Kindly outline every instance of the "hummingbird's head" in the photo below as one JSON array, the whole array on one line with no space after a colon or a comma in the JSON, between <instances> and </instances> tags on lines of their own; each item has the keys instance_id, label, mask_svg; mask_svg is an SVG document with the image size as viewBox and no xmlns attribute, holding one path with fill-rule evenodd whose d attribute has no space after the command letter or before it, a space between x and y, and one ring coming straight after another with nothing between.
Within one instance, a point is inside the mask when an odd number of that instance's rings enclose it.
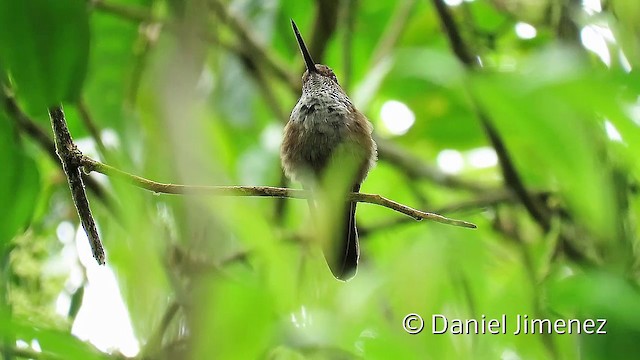
<instances>
[{"instance_id":1,"label":"hummingbird's head","mask_svg":"<svg viewBox=\"0 0 640 360\"><path fill-rule=\"evenodd\" d=\"M304 73L302 78L303 86L313 79L323 83L327 83L327 80L332 81L335 85L339 85L337 78L331 68L325 65L319 64L315 64L294 21L292 19L291 22L297 41L305 62L306 70Z\"/></svg>"}]
</instances>

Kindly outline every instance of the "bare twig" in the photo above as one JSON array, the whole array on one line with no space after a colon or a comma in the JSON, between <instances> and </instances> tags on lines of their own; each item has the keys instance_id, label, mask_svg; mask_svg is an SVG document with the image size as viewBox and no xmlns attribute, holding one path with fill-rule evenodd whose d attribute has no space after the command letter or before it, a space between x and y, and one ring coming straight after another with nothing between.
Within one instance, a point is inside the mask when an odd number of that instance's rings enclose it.
<instances>
[{"instance_id":1,"label":"bare twig","mask_svg":"<svg viewBox=\"0 0 640 360\"><path fill-rule=\"evenodd\" d=\"M56 148L56 152L62 164L65 173L67 177L73 200L83 227L88 237L94 258L101 265L105 263L105 254L96 228L94 219L91 213L80 171L82 154L73 142L66 123L62 105L49 108L49 113L54 134Z\"/></svg>"},{"instance_id":2,"label":"bare twig","mask_svg":"<svg viewBox=\"0 0 640 360\"><path fill-rule=\"evenodd\" d=\"M475 198L453 203L436 208L435 213L441 214L464 213L469 214L471 211L476 212L480 212L486 209L502 204L508 205L509 204L519 203L519 198L511 191L507 189L500 189L498 190L482 193ZM363 237L377 231L386 230L401 225L411 223L411 220L405 217L400 217L384 221L380 221L373 225L364 226L359 229L359 234ZM547 191L539 191L531 194L540 201L544 201L550 197L552 193Z\"/></svg>"},{"instance_id":3,"label":"bare twig","mask_svg":"<svg viewBox=\"0 0 640 360\"><path fill-rule=\"evenodd\" d=\"M264 186L205 186L161 183L153 181L131 174L94 160L86 156L82 156L81 163L86 172L95 171L107 175L123 179L136 186L156 193L175 194L206 194L222 196L276 197L282 197L298 199L306 199L310 197L310 192L302 190ZM386 207L409 216L417 220L426 219L441 223L468 228L477 228L474 224L460 220L451 219L437 214L417 210L376 194L350 193L349 200L359 202L374 204Z\"/></svg>"},{"instance_id":4,"label":"bare twig","mask_svg":"<svg viewBox=\"0 0 640 360\"><path fill-rule=\"evenodd\" d=\"M413 209L407 206L385 198L379 195L374 194L352 193L350 197L350 200L375 204L387 207L394 210L413 217L417 220L426 219L446 224L470 228L476 228L476 225L464 221L451 219L434 213L422 212L423 211Z\"/></svg>"}]
</instances>

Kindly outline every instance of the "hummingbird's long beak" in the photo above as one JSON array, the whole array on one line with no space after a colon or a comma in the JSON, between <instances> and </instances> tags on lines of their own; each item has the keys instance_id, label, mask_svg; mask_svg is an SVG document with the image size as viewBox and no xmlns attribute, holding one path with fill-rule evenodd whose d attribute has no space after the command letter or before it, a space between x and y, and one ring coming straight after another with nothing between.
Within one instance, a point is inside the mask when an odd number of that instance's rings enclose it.
<instances>
[{"instance_id":1,"label":"hummingbird's long beak","mask_svg":"<svg viewBox=\"0 0 640 360\"><path fill-rule=\"evenodd\" d=\"M291 22L297 41L305 62L306 67L309 72L317 72L315 65L315 63L312 58L297 27L294 21L291 18Z\"/></svg>"}]
</instances>

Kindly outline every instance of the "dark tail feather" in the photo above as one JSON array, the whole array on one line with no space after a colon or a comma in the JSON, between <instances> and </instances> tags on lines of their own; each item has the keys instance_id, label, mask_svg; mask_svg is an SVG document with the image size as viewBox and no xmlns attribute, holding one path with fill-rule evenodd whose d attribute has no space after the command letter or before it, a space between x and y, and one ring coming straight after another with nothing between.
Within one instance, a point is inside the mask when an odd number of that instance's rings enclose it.
<instances>
[{"instance_id":1,"label":"dark tail feather","mask_svg":"<svg viewBox=\"0 0 640 360\"><path fill-rule=\"evenodd\" d=\"M359 250L358 237L355 218L356 202L350 202L346 204L344 212L344 222L339 233L339 243L333 243L330 253L325 252L325 256L332 272L335 277L340 280L346 281L355 276L357 269L359 254ZM358 192L361 186L356 184L351 191Z\"/></svg>"}]
</instances>

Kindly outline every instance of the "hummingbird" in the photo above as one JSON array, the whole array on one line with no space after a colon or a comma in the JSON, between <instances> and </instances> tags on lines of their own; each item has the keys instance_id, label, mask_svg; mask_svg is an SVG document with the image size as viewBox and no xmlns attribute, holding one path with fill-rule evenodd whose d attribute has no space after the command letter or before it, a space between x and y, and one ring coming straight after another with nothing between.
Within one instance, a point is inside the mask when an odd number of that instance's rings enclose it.
<instances>
[{"instance_id":1,"label":"hummingbird","mask_svg":"<svg viewBox=\"0 0 640 360\"><path fill-rule=\"evenodd\" d=\"M300 182L305 189L313 191L322 178L329 166L340 157L347 161L343 163L356 167L347 170L351 192L359 192L362 183L377 160L377 146L372 137L372 124L354 105L340 85L332 69L325 65L315 64L294 21L290 21L306 67L302 77L302 93L291 113L290 118L284 129L284 135L280 153L282 166L287 177ZM323 248L324 256L331 271L336 278L343 281L349 280L356 274L359 257L358 237L355 219L356 203L347 200L336 206L342 223L339 229L337 239L328 240ZM314 200L309 200L311 215L314 216Z\"/></svg>"}]
</instances>

